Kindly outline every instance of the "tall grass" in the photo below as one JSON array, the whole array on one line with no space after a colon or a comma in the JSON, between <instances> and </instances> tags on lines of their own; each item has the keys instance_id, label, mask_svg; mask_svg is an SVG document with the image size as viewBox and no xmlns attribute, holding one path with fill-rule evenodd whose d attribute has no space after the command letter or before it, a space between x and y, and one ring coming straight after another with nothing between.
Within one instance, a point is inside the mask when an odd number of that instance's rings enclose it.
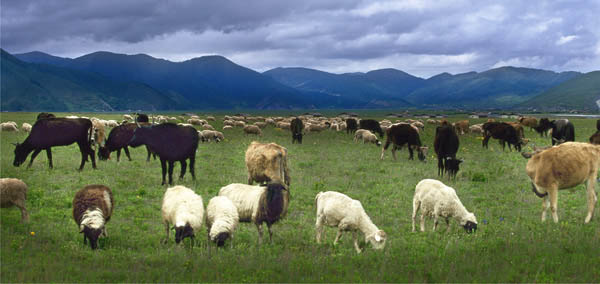
<instances>
[{"instance_id":1,"label":"tall grass","mask_svg":"<svg viewBox=\"0 0 600 284\"><path fill-rule=\"evenodd\" d=\"M431 146L427 162L409 161L406 150L398 151L398 161L393 161L388 150L383 161L379 161L380 147L353 143L350 135L329 131L306 135L302 145L292 144L289 132L268 127L261 137L245 136L240 129L225 131L226 140L221 143L203 143L198 148L195 181L188 175L177 183L192 188L207 202L223 185L247 180L243 154L251 141L275 142L288 148L291 173L291 201L288 216L274 227L273 242L257 246L257 230L252 224L241 224L233 241L233 246L208 255L205 230L196 234L200 244L192 250L176 246L173 239L166 246L159 242L165 235L160 213L161 200L166 187L160 185L160 162L145 162L145 148L132 149L132 162L126 160L99 162L97 171L88 163L82 172L78 172L80 154L76 145L53 148L54 170L49 170L45 153L41 153L30 169L12 167L14 142L22 142L27 135L23 133L0 133L1 177L18 177L30 185L27 204L31 222L21 225L19 209L3 208L1 212L1 282L373 282L597 282L600 277L600 232L598 211L590 224L583 225L586 209L586 195L582 186L559 192L559 224L540 222L541 200L531 192L529 179L523 170L527 161L517 152L503 152L499 144L491 140L489 150L481 148L481 139L473 135L461 136L458 156L464 160L456 180L441 180L454 188L468 210L474 212L479 222L478 232L469 235L452 219L450 232L446 234L444 225L436 232L431 232L433 221L427 220L425 233L411 233L412 198L415 185L423 178L438 178L435 154ZM325 229L325 243L318 246L314 240L315 207L314 198L317 192L328 190L339 191L361 201L374 223L388 234L387 246L382 252L366 248L362 254L355 254L350 235L345 235L337 246L332 245L335 229ZM76 191L88 184L105 184L113 190L115 201L114 215L107 225L109 236L99 241L100 250L94 251L84 244L71 215L71 202ZM595 120L574 119L578 141L585 141L595 130ZM1 113L0 121L34 122L36 113ZM432 146L435 127L428 124L421 138L425 144ZM527 130L525 135L537 145L548 145L551 141ZM120 115L88 114L106 118L121 119ZM218 129L222 127L220 117L213 125Z\"/></svg>"}]
</instances>

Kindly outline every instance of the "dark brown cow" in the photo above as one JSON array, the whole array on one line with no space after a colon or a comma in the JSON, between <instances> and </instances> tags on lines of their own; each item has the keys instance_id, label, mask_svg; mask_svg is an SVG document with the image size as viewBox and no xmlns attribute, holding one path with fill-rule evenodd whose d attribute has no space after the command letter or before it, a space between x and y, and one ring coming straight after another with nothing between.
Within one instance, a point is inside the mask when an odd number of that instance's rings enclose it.
<instances>
[{"instance_id":1,"label":"dark brown cow","mask_svg":"<svg viewBox=\"0 0 600 284\"><path fill-rule=\"evenodd\" d=\"M13 164L16 168L26 161L28 155L33 151L30 162L27 167L29 168L38 154L43 150L46 150L50 168L53 168L51 147L58 146L65 146L77 143L81 152L82 158L79 170L83 169L88 156L91 158L93 168L96 169L94 151L91 147L92 129L92 122L88 119L79 118L75 119L59 118L48 118L38 120L33 126L31 132L22 144L17 143L14 151L15 157Z\"/></svg>"},{"instance_id":2,"label":"dark brown cow","mask_svg":"<svg viewBox=\"0 0 600 284\"><path fill-rule=\"evenodd\" d=\"M521 147L523 144L523 140L519 136L516 129L511 125L507 123L501 122L486 122L483 126L484 134L484 138L482 142L482 146L486 148L488 147L488 142L491 137L499 139L504 151L507 142L510 150L511 150L511 145L514 145L516 150L521 151Z\"/></svg>"},{"instance_id":3,"label":"dark brown cow","mask_svg":"<svg viewBox=\"0 0 600 284\"><path fill-rule=\"evenodd\" d=\"M392 155L395 161L396 159L395 151L402 148L406 144L408 144L409 158L411 161L413 158L413 149L417 150L419 160L425 162L428 148L422 145L418 132L411 125L407 124L394 124L388 129L387 134L386 142L382 150L380 159L383 160L385 150L387 150L388 146L393 142Z\"/></svg>"},{"instance_id":4,"label":"dark brown cow","mask_svg":"<svg viewBox=\"0 0 600 284\"><path fill-rule=\"evenodd\" d=\"M98 151L98 156L100 160L106 160L110 158L110 153L117 150L117 161L120 161L121 150L125 150L124 151L129 161L131 161L130 152L129 154L128 144L134 134L135 129L138 127L135 123L126 123L113 128L110 132L108 138L105 143L105 145L100 147ZM147 153L147 161L151 160L150 159L151 153L146 145ZM155 154L154 157L156 159Z\"/></svg>"},{"instance_id":5,"label":"dark brown cow","mask_svg":"<svg viewBox=\"0 0 600 284\"><path fill-rule=\"evenodd\" d=\"M302 144L304 125L301 119L299 118L294 118L291 122L290 127L292 134L292 143L297 142L297 143Z\"/></svg>"},{"instance_id":6,"label":"dark brown cow","mask_svg":"<svg viewBox=\"0 0 600 284\"><path fill-rule=\"evenodd\" d=\"M434 147L438 160L438 175L443 176L444 170L450 178L455 177L459 169L459 164L463 161L456 158L456 154L459 148L459 139L453 126L446 124L447 125L437 126L434 141Z\"/></svg>"}]
</instances>

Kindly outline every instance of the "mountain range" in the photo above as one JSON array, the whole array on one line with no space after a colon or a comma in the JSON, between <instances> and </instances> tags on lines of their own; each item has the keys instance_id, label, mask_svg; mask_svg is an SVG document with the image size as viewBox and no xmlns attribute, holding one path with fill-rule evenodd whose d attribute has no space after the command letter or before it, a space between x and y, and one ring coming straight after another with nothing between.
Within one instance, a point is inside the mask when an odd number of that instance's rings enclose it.
<instances>
[{"instance_id":1,"label":"mountain range","mask_svg":"<svg viewBox=\"0 0 600 284\"><path fill-rule=\"evenodd\" d=\"M576 72L556 72L534 69L511 67L501 67L478 73L474 72L453 75L444 73L425 79L417 77L396 69L383 69L362 73L335 74L307 68L277 68L261 73L236 64L221 56L205 56L181 62L175 62L154 58L144 54L128 55L105 52L96 52L72 59L53 56L40 52L34 52L12 55L2 50L2 110L56 110L75 111L191 109L301 109L324 108L435 108L484 109L488 108L511 109L551 108L578 109L589 109L590 97L594 102L600 98L600 88L594 83L599 81L599 71L583 74Z\"/></svg>"}]
</instances>

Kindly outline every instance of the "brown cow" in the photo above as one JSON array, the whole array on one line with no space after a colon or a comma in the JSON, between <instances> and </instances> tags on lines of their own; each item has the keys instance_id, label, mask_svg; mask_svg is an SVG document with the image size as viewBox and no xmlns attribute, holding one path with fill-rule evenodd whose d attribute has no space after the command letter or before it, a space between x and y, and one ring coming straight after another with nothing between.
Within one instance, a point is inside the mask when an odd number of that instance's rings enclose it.
<instances>
[{"instance_id":1,"label":"brown cow","mask_svg":"<svg viewBox=\"0 0 600 284\"><path fill-rule=\"evenodd\" d=\"M585 143L575 142L566 142L533 155L526 165L526 172L532 182L532 188L535 194L544 198L541 220L544 222L546 218L546 210L550 207L554 222L558 223L557 206L558 190L570 188L574 187L584 182L587 182L587 193L588 213L585 219L585 224L591 220L597 199L595 188L598 170L600 166L600 146Z\"/></svg>"},{"instance_id":2,"label":"brown cow","mask_svg":"<svg viewBox=\"0 0 600 284\"><path fill-rule=\"evenodd\" d=\"M538 122L536 118L532 117L520 117L519 120L518 120L521 125L529 127L531 132L533 128L538 126Z\"/></svg>"},{"instance_id":3,"label":"brown cow","mask_svg":"<svg viewBox=\"0 0 600 284\"><path fill-rule=\"evenodd\" d=\"M460 135L464 135L464 134L469 132L469 121L467 120L462 120L454 123L454 126L456 130Z\"/></svg>"}]
</instances>

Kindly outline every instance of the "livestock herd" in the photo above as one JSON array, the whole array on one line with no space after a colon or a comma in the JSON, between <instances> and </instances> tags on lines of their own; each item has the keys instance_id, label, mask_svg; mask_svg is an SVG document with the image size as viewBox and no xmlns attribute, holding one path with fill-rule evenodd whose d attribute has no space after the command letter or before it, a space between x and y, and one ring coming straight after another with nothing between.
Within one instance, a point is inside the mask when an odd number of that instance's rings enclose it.
<instances>
[{"instance_id":1,"label":"livestock herd","mask_svg":"<svg viewBox=\"0 0 600 284\"><path fill-rule=\"evenodd\" d=\"M46 151L50 168L53 168L51 147L78 144L81 154L80 172L89 158L96 169L94 146L98 146L98 157L102 160L110 159L110 153L117 150L117 161L123 149L130 161L129 147L146 146L149 160L151 154L158 156L161 163L163 184L173 184L172 174L175 161L181 164L180 180L184 177L188 163L191 176L195 179L195 158L199 142L222 141L224 135L202 133L206 131L218 132L207 121L215 121L214 116L203 120L193 117L180 124L168 122L170 118L154 117L152 123L145 114L127 115L120 125L97 119L71 117L61 118L42 112L33 126L24 124L22 129L30 133L23 143L16 144L13 165L17 167L24 163L28 155L33 152L28 167L42 150ZM595 191L597 173L600 166L600 119L597 124L598 131L590 137L590 143L569 142L574 140L574 125L566 119L555 120L520 117L517 122L497 122L491 119L483 124L470 126L467 119L452 124L445 120L426 120L436 128L433 144L438 160L438 174L456 178L461 160L456 157L460 141L459 136L470 132L483 134L482 146L487 147L490 138L498 139L504 149L505 142L520 152L527 141L524 137L524 126L536 131L542 136L551 131L552 147L535 148L533 153L522 153L528 160L526 171L531 180L534 193L543 199L542 221L546 220L546 211L550 208L554 221L558 223L557 206L558 189L570 188L587 181L588 212L584 223L591 221L597 197ZM274 143L251 142L246 151L245 159L248 175L248 184L231 184L221 188L217 197L212 198L204 211L203 199L192 190L183 186L168 187L163 197L162 214L168 240L171 225L176 230L175 240L178 244L186 237L194 238L206 221L208 239L221 247L233 235L239 222L252 222L257 226L259 245L262 241L262 224L266 223L271 238L273 224L287 215L290 199L290 180L287 149ZM395 151L407 146L409 153L409 159L413 160L413 151L417 151L419 160L425 162L428 148L422 143L419 134L426 124L419 120L396 121L364 119L358 120L351 117L324 118L304 115L290 118L251 118L239 116L224 116L223 129L238 127L247 135L262 135L261 128L271 125L291 132L292 143L302 143L302 136L306 133L330 129L355 133L354 140L381 145L375 133L381 138L386 137L380 159L384 158L385 151L392 143L392 157L396 159ZM362 231L366 241L378 250L385 246L387 234L374 225L359 201L338 192L319 192L315 197L316 215L316 241L320 243L324 225L339 228L334 245L345 231L351 231L355 248L360 253L357 234ZM412 221L414 232L416 214L421 209L420 228L424 231L424 217L433 217L435 230L440 216L448 223L452 216L469 234L477 229L477 218L463 206L454 189L437 180L425 179L416 185L413 201ZM89 185L77 192L73 200L73 217L84 237L84 244L89 239L92 249L96 249L98 237L107 235L105 224L110 220L114 204L112 191L104 185ZM29 220L25 204L27 185L18 179L4 178L0 180L2 207L16 206L21 210L23 222ZM5 122L0 126L3 132L18 130L15 122ZM113 128L104 140L104 126ZM193 126L201 126L204 130L198 130ZM261 185L252 186L255 181Z\"/></svg>"}]
</instances>

